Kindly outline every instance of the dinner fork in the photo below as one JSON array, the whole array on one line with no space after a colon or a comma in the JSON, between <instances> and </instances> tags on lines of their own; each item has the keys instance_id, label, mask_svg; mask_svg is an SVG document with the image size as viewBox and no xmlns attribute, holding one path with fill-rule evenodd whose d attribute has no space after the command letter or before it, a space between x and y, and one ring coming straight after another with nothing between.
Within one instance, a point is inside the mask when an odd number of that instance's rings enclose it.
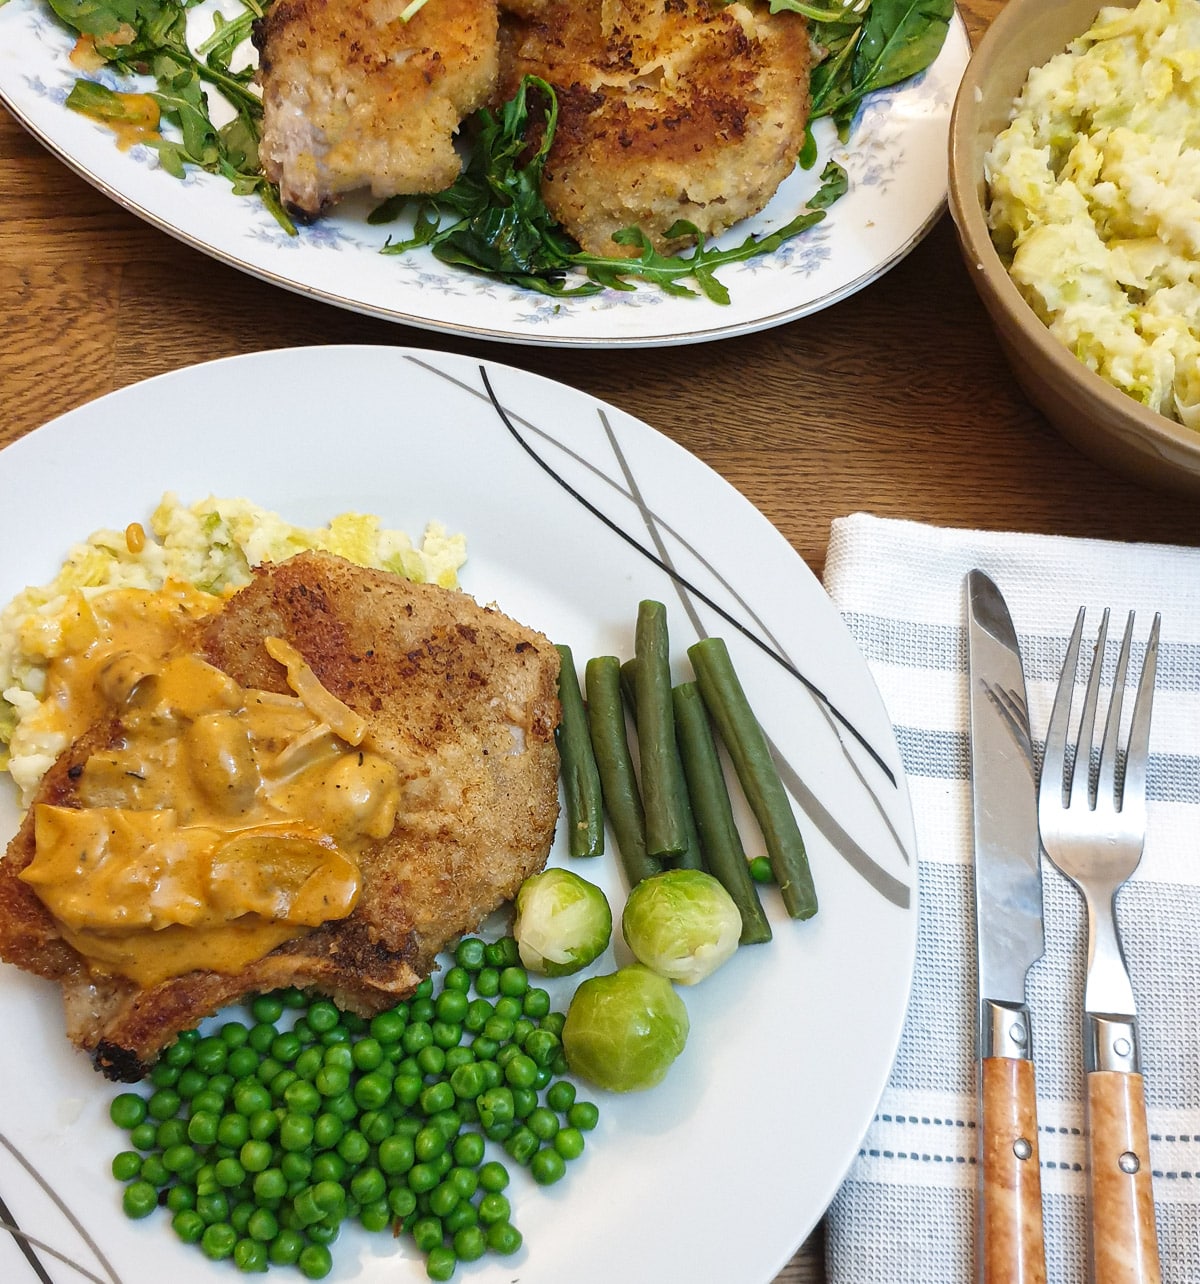
<instances>
[{"instance_id":1,"label":"dinner fork","mask_svg":"<svg viewBox=\"0 0 1200 1284\"><path fill-rule=\"evenodd\" d=\"M1160 1273L1136 1007L1115 916L1115 894L1141 861L1146 825L1145 786L1152 699L1156 673L1160 617L1156 614L1147 644L1124 755L1118 748L1123 695L1129 663L1134 614L1130 612L1117 662L1099 758L1093 773L1093 738L1109 616L1105 608L1098 633L1072 762L1068 762L1067 739L1084 618L1081 607L1070 640L1049 723L1039 789L1039 825L1043 846L1052 863L1079 888L1087 905L1088 959L1085 993L1083 1050L1087 1084L1088 1154L1093 1277L1099 1284L1159 1282Z\"/></svg>"}]
</instances>

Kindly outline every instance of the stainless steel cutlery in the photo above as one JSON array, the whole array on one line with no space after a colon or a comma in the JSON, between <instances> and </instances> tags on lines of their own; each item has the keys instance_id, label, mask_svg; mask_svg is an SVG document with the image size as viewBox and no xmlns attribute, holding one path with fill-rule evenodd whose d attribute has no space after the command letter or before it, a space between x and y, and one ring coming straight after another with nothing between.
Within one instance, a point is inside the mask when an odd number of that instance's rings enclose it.
<instances>
[{"instance_id":1,"label":"stainless steel cutlery","mask_svg":"<svg viewBox=\"0 0 1200 1284\"><path fill-rule=\"evenodd\" d=\"M1083 1030L1093 1262L1096 1283L1159 1281L1160 1276L1136 1006L1115 917L1115 894L1140 863L1146 828L1145 788L1152 700L1157 664L1159 618L1156 614L1146 647L1126 748L1119 748L1123 695L1129 665L1134 616L1129 615L1117 662L1098 760L1092 753L1109 611L1103 613L1087 683L1073 756L1068 753L1069 726L1084 618L1081 608L1069 645L1047 732L1038 807L1042 843L1052 863L1080 889L1088 911L1088 955Z\"/></svg>"},{"instance_id":2,"label":"stainless steel cutlery","mask_svg":"<svg viewBox=\"0 0 1200 1284\"><path fill-rule=\"evenodd\" d=\"M1045 952L1035 779L1025 684L1015 630L999 589L981 570L967 576L969 702L979 996L977 1046L979 1104L978 1143L979 1160L977 1274L983 1284L1043 1284L1046 1279L1032 1030L1025 992L1027 971Z\"/></svg>"},{"instance_id":3,"label":"stainless steel cutlery","mask_svg":"<svg viewBox=\"0 0 1200 1284\"><path fill-rule=\"evenodd\" d=\"M1103 612L1079 714L1071 719L1085 614L1079 611L1064 662L1049 722L1040 779L1035 774L1024 681L1015 631L997 586L978 569L967 576L968 672L979 992L978 1060L980 1069L978 1259L980 1280L1031 1284L1045 1280L1032 1030L1025 994L1027 971L1045 952L1038 840L1055 866L1078 887L1087 909L1088 949L1083 1038L1086 1100L1092 1275L1097 1284L1156 1284L1161 1281L1136 1007L1115 917L1116 893L1140 863L1146 828L1146 775L1160 624L1156 615L1147 641L1127 736L1123 739L1124 690L1131 665L1134 618L1130 613L1113 672L1103 733L1095 742L1110 612Z\"/></svg>"}]
</instances>

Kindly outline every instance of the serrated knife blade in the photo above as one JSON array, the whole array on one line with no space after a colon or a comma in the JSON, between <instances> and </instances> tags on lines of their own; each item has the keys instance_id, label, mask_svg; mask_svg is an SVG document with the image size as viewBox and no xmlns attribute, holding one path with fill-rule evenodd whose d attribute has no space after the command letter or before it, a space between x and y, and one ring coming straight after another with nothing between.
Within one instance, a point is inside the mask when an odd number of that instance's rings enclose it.
<instances>
[{"instance_id":1,"label":"serrated knife blade","mask_svg":"<svg viewBox=\"0 0 1200 1284\"><path fill-rule=\"evenodd\" d=\"M1027 973L1045 949L1036 785L1024 676L1016 633L1006 604L996 584L980 569L966 576L968 639L969 733L973 813L974 873L979 983L977 1061L979 1070L977 1276L985 1284L1044 1284L1046 1277L1031 1019L1026 1000Z\"/></svg>"}]
</instances>

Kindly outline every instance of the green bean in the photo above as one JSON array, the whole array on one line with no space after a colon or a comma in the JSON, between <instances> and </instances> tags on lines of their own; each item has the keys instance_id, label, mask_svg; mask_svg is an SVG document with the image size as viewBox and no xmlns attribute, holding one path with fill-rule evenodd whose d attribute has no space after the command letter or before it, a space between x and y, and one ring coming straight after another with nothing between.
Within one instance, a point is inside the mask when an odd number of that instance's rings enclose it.
<instances>
[{"instance_id":1,"label":"green bean","mask_svg":"<svg viewBox=\"0 0 1200 1284\"><path fill-rule=\"evenodd\" d=\"M708 871L722 883L736 904L742 919L741 944L761 943L771 939L772 934L758 897L733 814L726 782L702 697L696 682L686 682L673 688L675 724L687 784L703 844Z\"/></svg>"},{"instance_id":2,"label":"green bean","mask_svg":"<svg viewBox=\"0 0 1200 1284\"><path fill-rule=\"evenodd\" d=\"M677 734L674 737L673 760L673 770L675 774L675 787L683 798L683 819L686 835L686 849L675 856L671 863L673 868L705 869L705 861L702 837L697 828L693 805L688 794ZM620 683L622 694L637 725L637 698L635 674L637 667L637 659L631 659L622 663L620 671Z\"/></svg>"},{"instance_id":3,"label":"green bean","mask_svg":"<svg viewBox=\"0 0 1200 1284\"><path fill-rule=\"evenodd\" d=\"M687 835L683 817L686 809L686 795L677 767L672 704L668 623L664 604L651 600L640 601L636 623L634 684L636 692L637 729L647 853L660 861L687 851Z\"/></svg>"},{"instance_id":4,"label":"green bean","mask_svg":"<svg viewBox=\"0 0 1200 1284\"><path fill-rule=\"evenodd\" d=\"M648 855L645 842L644 815L629 747L620 692L620 664L615 656L601 656L589 660L584 670L590 735L602 785L604 805L615 835L621 862L631 887L653 873L661 872L661 863Z\"/></svg>"},{"instance_id":5,"label":"green bean","mask_svg":"<svg viewBox=\"0 0 1200 1284\"><path fill-rule=\"evenodd\" d=\"M562 717L556 731L568 829L568 848L570 856L580 858L602 855L604 850L604 814L600 779L591 742L586 711L571 650L567 645L558 645L556 649L560 658L558 688Z\"/></svg>"},{"instance_id":6,"label":"green bean","mask_svg":"<svg viewBox=\"0 0 1200 1284\"><path fill-rule=\"evenodd\" d=\"M772 757L767 739L749 704L722 638L705 638L688 649L703 699L730 753L745 795L761 827L774 874L787 912L792 918L807 919L817 912L817 899L803 839L791 803Z\"/></svg>"}]
</instances>

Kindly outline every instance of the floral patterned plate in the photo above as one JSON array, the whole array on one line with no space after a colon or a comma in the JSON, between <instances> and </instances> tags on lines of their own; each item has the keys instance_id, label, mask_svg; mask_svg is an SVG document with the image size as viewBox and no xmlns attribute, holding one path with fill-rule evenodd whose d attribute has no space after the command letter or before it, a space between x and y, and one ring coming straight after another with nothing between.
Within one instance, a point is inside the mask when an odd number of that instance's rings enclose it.
<instances>
[{"instance_id":1,"label":"floral patterned plate","mask_svg":"<svg viewBox=\"0 0 1200 1284\"><path fill-rule=\"evenodd\" d=\"M876 279L914 247L939 215L945 201L948 125L953 99L970 52L965 30L957 13L939 57L923 75L867 99L848 145L840 145L828 121L818 122L821 158L809 172L795 171L761 215L736 226L722 240L735 245L751 233L769 232L791 220L816 188L825 161L831 157L846 167L851 187L823 222L771 254L728 267L718 274L733 296L729 305L669 296L651 285L579 299L553 299L472 275L438 262L428 251L379 257L390 229L365 222L372 203L349 201L337 213L289 236L255 197L234 197L225 179L194 171L182 182L159 169L156 154L140 144L121 152L107 128L64 107L64 101L79 72L68 59L73 40L41 0L10 0L0 6L0 99L30 131L78 173L121 204L164 231L232 266L296 292L373 316L452 334L533 344L602 347L680 344L716 339L772 327L829 306ZM220 0L206 0L192 15L195 41L207 34Z\"/></svg>"}]
</instances>

